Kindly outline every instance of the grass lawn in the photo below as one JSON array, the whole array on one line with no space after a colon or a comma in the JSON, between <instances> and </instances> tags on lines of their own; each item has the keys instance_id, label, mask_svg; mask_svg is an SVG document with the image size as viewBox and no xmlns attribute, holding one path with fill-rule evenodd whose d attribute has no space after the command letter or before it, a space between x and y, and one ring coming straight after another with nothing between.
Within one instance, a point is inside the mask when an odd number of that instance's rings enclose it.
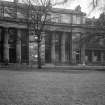
<instances>
[{"instance_id":1,"label":"grass lawn","mask_svg":"<svg viewBox=\"0 0 105 105\"><path fill-rule=\"evenodd\" d=\"M105 72L101 71L79 71L61 72L43 72L33 71L29 72L21 71L15 71L1 70L0 73L0 105L105 105Z\"/></svg>"}]
</instances>

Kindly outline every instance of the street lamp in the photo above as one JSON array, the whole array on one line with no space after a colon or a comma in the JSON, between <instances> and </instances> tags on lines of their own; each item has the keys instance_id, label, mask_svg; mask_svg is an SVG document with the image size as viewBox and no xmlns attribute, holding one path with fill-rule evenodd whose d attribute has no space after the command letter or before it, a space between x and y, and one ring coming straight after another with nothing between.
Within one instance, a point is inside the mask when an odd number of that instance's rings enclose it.
<instances>
[{"instance_id":1,"label":"street lamp","mask_svg":"<svg viewBox=\"0 0 105 105\"><path fill-rule=\"evenodd\" d=\"M39 39L38 38L35 34L34 37L35 41Z\"/></svg>"}]
</instances>

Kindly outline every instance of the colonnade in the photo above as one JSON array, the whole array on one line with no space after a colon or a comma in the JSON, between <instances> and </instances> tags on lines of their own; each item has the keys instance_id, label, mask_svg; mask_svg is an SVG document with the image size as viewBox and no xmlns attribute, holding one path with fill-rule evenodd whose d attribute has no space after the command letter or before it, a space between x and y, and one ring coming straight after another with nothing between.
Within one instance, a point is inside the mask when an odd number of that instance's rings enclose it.
<instances>
[{"instance_id":1,"label":"colonnade","mask_svg":"<svg viewBox=\"0 0 105 105\"><path fill-rule=\"evenodd\" d=\"M97 64L103 64L105 61L105 50L103 49L96 49L92 48L94 49L90 48L92 49L87 49L86 47L82 49L80 55L80 63L83 64L92 64L97 63L95 64L99 63ZM83 51L83 49L84 49L84 50Z\"/></svg>"},{"instance_id":2,"label":"colonnade","mask_svg":"<svg viewBox=\"0 0 105 105\"><path fill-rule=\"evenodd\" d=\"M87 62L93 63L97 62L104 63L105 61L105 50L101 49L98 49L98 52L96 56L96 54L97 50L91 49L90 52L91 54L90 55L86 55L85 58L88 58L84 60ZM91 56L91 61L89 61L89 56Z\"/></svg>"},{"instance_id":3,"label":"colonnade","mask_svg":"<svg viewBox=\"0 0 105 105\"><path fill-rule=\"evenodd\" d=\"M59 40L61 40L60 43L60 53L59 57L60 55L60 59L59 63L73 63L77 63L76 60L78 61L78 60L76 57L76 52L74 55L73 50L73 42L72 45L71 44L70 46L71 42L70 43L68 47L70 48L69 55L67 55L66 46L67 48L66 42L67 44L67 40L68 40L72 41L69 39L67 39L67 35L71 35L69 33L63 32L60 34L61 39ZM79 60L80 59L78 63L84 64L85 63L91 63L98 62L102 63L105 62L105 51L103 50L97 49L95 49L99 51L100 56L99 58L99 55L95 55L96 51L95 50L91 50L91 55L90 55L86 55L86 47L84 43L84 47L83 45L80 52L79 50L79 56L80 56ZM51 63L56 63L56 58L57 60L56 53L56 47L55 49L56 43L56 37L55 37L57 33L56 32L52 32L51 48ZM72 57L68 60L70 61L68 62L67 57L67 56ZM89 56L91 57L90 59L92 60L89 60ZM78 49L80 49L79 47ZM71 54L73 55L70 55Z\"/></svg>"},{"instance_id":4,"label":"colonnade","mask_svg":"<svg viewBox=\"0 0 105 105\"><path fill-rule=\"evenodd\" d=\"M8 30L10 29L7 28L3 28L4 32L4 41L3 46L4 44L3 55L3 60L8 60L8 62L10 58L8 57L10 57L9 54L9 50L11 46L10 47L9 40L9 34ZM21 38L20 40L21 35L21 31L18 29L17 28L17 33L13 34L16 35L17 38L16 43L16 62L21 62Z\"/></svg>"},{"instance_id":5,"label":"colonnade","mask_svg":"<svg viewBox=\"0 0 105 105\"><path fill-rule=\"evenodd\" d=\"M70 56L70 54L67 55L66 46L67 48L66 43L66 41L70 39L67 39L67 35L70 35L68 33L64 32L63 32L59 34L55 33L57 32L52 32L52 36L50 37L52 37L51 42L51 61L52 63L56 63L57 59L56 54L57 56L55 45L56 47L56 35L59 35L60 37L60 43L59 41L60 46L58 47L61 47L57 49L60 49L60 56L59 54L60 58L60 63L63 63L70 62L70 58L68 62L67 57L67 56ZM67 46L70 47L71 47L72 46ZM68 51L70 52L72 50ZM68 48L70 49L72 48ZM70 57L68 57L68 58L69 58Z\"/></svg>"},{"instance_id":6,"label":"colonnade","mask_svg":"<svg viewBox=\"0 0 105 105\"><path fill-rule=\"evenodd\" d=\"M71 34L64 32L63 31L60 35L59 33L60 37L60 56L59 54L60 58L60 63L67 63L76 62L76 57L73 57L75 55L69 55L74 53L71 52L73 52L72 49L73 43L72 45L68 44L70 45L67 45L67 40L68 40L72 41L66 37ZM21 36L22 34L20 29L17 29L17 32L15 34L17 38L16 39L16 62L20 63L22 58L22 45ZM8 60L8 62L10 58L9 53L10 47L11 47L8 41L9 41L9 34L8 30L10 29L6 28L3 28L4 32L4 40L3 49L4 47L3 52L3 58L4 60ZM56 54L57 56L56 49L56 32L52 32L51 39L51 63L56 63L56 58L57 60ZM100 60L100 62L104 62L105 60L105 51L100 51L100 59L99 57L95 55L95 51L93 50L91 50L91 62L97 62L99 58ZM81 49L81 53L80 58L81 62L79 63L85 63L89 61L89 55L86 55L86 50L84 47L82 51ZM68 54L66 48L68 46L70 51L69 52ZM71 57L68 61L67 59L67 56L72 57L72 58Z\"/></svg>"}]
</instances>

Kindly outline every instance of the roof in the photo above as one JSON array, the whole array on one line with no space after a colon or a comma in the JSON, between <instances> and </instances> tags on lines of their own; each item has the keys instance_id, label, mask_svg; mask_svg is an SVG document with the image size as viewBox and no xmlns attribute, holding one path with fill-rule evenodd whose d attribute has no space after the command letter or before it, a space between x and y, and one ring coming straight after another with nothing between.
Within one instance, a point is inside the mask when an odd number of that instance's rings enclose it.
<instances>
[{"instance_id":1,"label":"roof","mask_svg":"<svg viewBox=\"0 0 105 105\"><path fill-rule=\"evenodd\" d=\"M28 5L27 4L19 3L16 4L16 3L8 1L0 1L0 6L3 7L1 6L5 7L5 11L4 9L5 13L4 11L4 16L10 17L12 17L8 15L13 15L14 9L15 7L16 9L16 5L18 10L17 13L18 17L20 18L24 18L27 17L23 15L26 14L28 9ZM69 9L59 8L51 8L51 12L55 13L66 14L75 14L86 15L86 14L80 11L76 10Z\"/></svg>"},{"instance_id":2,"label":"roof","mask_svg":"<svg viewBox=\"0 0 105 105\"><path fill-rule=\"evenodd\" d=\"M70 9L58 8L52 8L52 11L51 12L64 14L76 14L85 15L83 16L87 15L81 11L78 11Z\"/></svg>"}]
</instances>

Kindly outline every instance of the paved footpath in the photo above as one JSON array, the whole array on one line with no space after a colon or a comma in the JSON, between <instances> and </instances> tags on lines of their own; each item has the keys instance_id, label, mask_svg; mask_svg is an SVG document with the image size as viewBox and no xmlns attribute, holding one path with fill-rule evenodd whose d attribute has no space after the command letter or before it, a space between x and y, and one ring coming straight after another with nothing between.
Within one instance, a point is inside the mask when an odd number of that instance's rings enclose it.
<instances>
[{"instance_id":1,"label":"paved footpath","mask_svg":"<svg viewBox=\"0 0 105 105\"><path fill-rule=\"evenodd\" d=\"M81 65L75 65L77 66L73 65L75 66L56 66L52 67L48 66L44 66L44 68L55 68L60 69L58 68L63 69L67 69L70 70L68 69L74 70L72 69L77 70L89 70L87 69L94 70L105 70L105 66L95 66Z\"/></svg>"},{"instance_id":2,"label":"paved footpath","mask_svg":"<svg viewBox=\"0 0 105 105\"><path fill-rule=\"evenodd\" d=\"M60 71L60 70L63 71L76 70L103 70L104 71L105 70L105 66L96 66L82 65L72 65L74 66L70 65L71 66L67 65L59 65L45 64L47 65L42 65L42 69L39 70L50 70L57 71L55 70ZM1 66L0 65L0 69L5 69L16 70L14 69L19 70L34 70L32 69L37 70L38 70L37 67L37 65L27 65L23 64L19 65L20 64L15 64L15 65Z\"/></svg>"}]
</instances>

